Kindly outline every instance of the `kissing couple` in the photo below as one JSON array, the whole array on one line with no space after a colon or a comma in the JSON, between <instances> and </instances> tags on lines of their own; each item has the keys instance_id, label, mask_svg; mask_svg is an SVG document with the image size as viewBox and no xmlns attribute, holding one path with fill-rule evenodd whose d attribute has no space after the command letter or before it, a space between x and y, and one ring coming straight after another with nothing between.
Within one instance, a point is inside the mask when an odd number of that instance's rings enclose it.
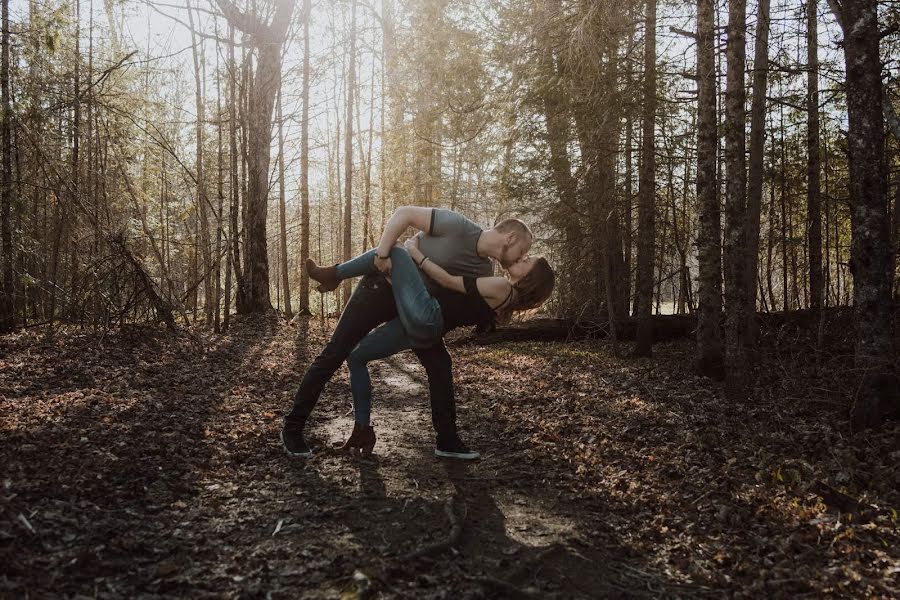
<instances>
[{"instance_id":1,"label":"kissing couple","mask_svg":"<svg viewBox=\"0 0 900 600\"><path fill-rule=\"evenodd\" d=\"M306 265L310 277L319 283L319 292L334 291L343 280L362 276L345 307L330 340L306 370L283 425L281 440L289 455L308 458L313 452L304 439L304 428L325 384L345 360L348 366L355 419L354 430L342 448L370 454L377 439L370 423L372 392L368 363L411 348L425 368L428 377L433 426L436 433L435 456L471 460L481 456L463 443L457 430L451 358L443 341L443 334L457 327L474 325L489 330L497 323L506 324L514 312L537 309L551 294L555 280L554 272L546 258L528 256L534 237L530 229L519 219L505 219L486 231L460 213L444 209L408 206L399 208L389 218L378 246L346 262L328 267L319 267L310 259ZM419 231L401 246L396 242L411 227ZM494 276L493 258L506 270L503 276Z\"/></svg>"}]
</instances>

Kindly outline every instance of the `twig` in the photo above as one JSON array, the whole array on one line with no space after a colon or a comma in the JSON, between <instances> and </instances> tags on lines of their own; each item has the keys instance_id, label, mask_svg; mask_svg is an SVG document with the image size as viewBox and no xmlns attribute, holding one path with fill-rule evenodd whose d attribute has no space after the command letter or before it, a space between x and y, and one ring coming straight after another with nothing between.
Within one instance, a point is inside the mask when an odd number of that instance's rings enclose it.
<instances>
[{"instance_id":1,"label":"twig","mask_svg":"<svg viewBox=\"0 0 900 600\"><path fill-rule=\"evenodd\" d=\"M454 507L456 500L456 496L454 495L449 497L445 505L445 512L451 525L448 539L427 545L405 556L405 560L410 560L426 556L431 556L448 550L457 544L461 538L463 527L463 521L456 514Z\"/></svg>"},{"instance_id":2,"label":"twig","mask_svg":"<svg viewBox=\"0 0 900 600\"><path fill-rule=\"evenodd\" d=\"M488 576L470 577L466 578L480 584L497 592L501 593L503 597L508 598L527 600L536 600L544 598L546 596L538 592L527 589L521 589L503 580Z\"/></svg>"}]
</instances>

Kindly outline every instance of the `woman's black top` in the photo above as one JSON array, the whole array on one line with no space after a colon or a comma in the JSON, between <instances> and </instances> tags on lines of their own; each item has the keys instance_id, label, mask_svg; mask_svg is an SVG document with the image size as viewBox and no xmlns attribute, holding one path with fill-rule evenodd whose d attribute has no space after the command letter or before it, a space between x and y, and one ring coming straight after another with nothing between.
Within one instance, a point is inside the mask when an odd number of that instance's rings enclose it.
<instances>
[{"instance_id":1,"label":"woman's black top","mask_svg":"<svg viewBox=\"0 0 900 600\"><path fill-rule=\"evenodd\" d=\"M445 333L457 327L475 325L481 328L492 329L495 321L495 313L478 291L475 277L463 276L465 294L445 289L438 292L435 296L441 306Z\"/></svg>"}]
</instances>

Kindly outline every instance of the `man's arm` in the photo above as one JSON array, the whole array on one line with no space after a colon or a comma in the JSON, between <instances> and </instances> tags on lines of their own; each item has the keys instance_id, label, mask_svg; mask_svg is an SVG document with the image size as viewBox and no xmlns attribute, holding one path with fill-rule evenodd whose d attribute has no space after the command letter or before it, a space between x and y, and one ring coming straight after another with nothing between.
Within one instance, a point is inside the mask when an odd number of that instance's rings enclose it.
<instances>
[{"instance_id":1,"label":"man's arm","mask_svg":"<svg viewBox=\"0 0 900 600\"><path fill-rule=\"evenodd\" d=\"M390 259L378 257L388 257L391 249L406 229L412 227L427 232L430 226L433 208L405 206L395 210L386 224L380 241L376 249L375 267L384 272L388 272L390 268Z\"/></svg>"}]
</instances>

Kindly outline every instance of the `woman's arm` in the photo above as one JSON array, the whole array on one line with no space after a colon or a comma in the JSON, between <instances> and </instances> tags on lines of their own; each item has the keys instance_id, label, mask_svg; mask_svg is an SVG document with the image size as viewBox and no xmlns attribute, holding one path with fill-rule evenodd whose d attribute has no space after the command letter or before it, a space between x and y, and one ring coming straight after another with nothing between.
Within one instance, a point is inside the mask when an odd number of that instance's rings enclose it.
<instances>
[{"instance_id":1,"label":"woman's arm","mask_svg":"<svg viewBox=\"0 0 900 600\"><path fill-rule=\"evenodd\" d=\"M422 271L434 280L438 285L457 292L465 293L463 277L450 275L447 271L432 261L426 258L424 254L418 249L418 238L414 236L407 240L405 246L410 256L416 263Z\"/></svg>"}]
</instances>

